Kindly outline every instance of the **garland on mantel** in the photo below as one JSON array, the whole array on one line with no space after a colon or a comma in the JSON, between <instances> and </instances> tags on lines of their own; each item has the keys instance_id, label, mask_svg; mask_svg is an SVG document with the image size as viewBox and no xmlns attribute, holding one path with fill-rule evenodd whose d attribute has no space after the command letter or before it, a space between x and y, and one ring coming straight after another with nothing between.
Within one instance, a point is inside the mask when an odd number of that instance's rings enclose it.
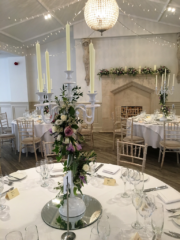
<instances>
[{"instance_id":1,"label":"garland on mantel","mask_svg":"<svg viewBox=\"0 0 180 240\"><path fill-rule=\"evenodd\" d=\"M129 67L126 71L125 68L120 67L118 68L111 68L110 70L106 69L102 69L96 74L99 76L99 80L102 76L112 76L114 79L114 77L124 75L135 76L139 73L139 69L138 69L131 67ZM153 70L153 69L149 67L145 67L141 69L141 73L140 74L144 75L148 75L157 74L161 75L165 73L165 68L168 75L170 72L170 70L165 66L160 66L157 70Z\"/></svg>"}]
</instances>

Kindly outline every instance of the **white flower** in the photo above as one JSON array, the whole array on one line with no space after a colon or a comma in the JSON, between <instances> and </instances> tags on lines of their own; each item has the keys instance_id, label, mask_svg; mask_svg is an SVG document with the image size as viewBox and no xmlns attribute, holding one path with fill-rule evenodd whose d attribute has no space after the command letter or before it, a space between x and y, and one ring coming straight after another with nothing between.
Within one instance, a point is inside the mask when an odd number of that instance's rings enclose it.
<instances>
[{"instance_id":1,"label":"white flower","mask_svg":"<svg viewBox=\"0 0 180 240\"><path fill-rule=\"evenodd\" d=\"M61 137L61 135L58 135L57 137L57 141L60 141Z\"/></svg>"},{"instance_id":2,"label":"white flower","mask_svg":"<svg viewBox=\"0 0 180 240\"><path fill-rule=\"evenodd\" d=\"M57 130L56 126L52 126L52 131L53 133L57 131Z\"/></svg>"},{"instance_id":3,"label":"white flower","mask_svg":"<svg viewBox=\"0 0 180 240\"><path fill-rule=\"evenodd\" d=\"M86 164L84 164L82 169L87 172L88 170L89 172L89 166Z\"/></svg>"},{"instance_id":4,"label":"white flower","mask_svg":"<svg viewBox=\"0 0 180 240\"><path fill-rule=\"evenodd\" d=\"M72 128L72 129L75 135L77 132L77 130Z\"/></svg>"},{"instance_id":5,"label":"white flower","mask_svg":"<svg viewBox=\"0 0 180 240\"><path fill-rule=\"evenodd\" d=\"M55 124L57 125L61 125L63 121L58 119L59 120L56 120Z\"/></svg>"},{"instance_id":6,"label":"white flower","mask_svg":"<svg viewBox=\"0 0 180 240\"><path fill-rule=\"evenodd\" d=\"M65 138L65 141L63 143L65 144L69 144L70 140L69 142L69 138Z\"/></svg>"},{"instance_id":7,"label":"white flower","mask_svg":"<svg viewBox=\"0 0 180 240\"><path fill-rule=\"evenodd\" d=\"M61 115L61 119L62 121L66 121L67 119L67 115Z\"/></svg>"}]
</instances>

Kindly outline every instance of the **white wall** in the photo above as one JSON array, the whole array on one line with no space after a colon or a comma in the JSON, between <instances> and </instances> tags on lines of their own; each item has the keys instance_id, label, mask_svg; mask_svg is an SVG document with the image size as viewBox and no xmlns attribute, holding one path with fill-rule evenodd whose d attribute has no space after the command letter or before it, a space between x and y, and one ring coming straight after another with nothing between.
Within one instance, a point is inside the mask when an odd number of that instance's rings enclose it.
<instances>
[{"instance_id":1,"label":"white wall","mask_svg":"<svg viewBox=\"0 0 180 240\"><path fill-rule=\"evenodd\" d=\"M8 58L1 58L0 61L0 102L4 102L11 101L11 93L10 88L9 73Z\"/></svg>"},{"instance_id":2,"label":"white wall","mask_svg":"<svg viewBox=\"0 0 180 240\"><path fill-rule=\"evenodd\" d=\"M124 66L137 68L140 66L142 67L147 66L154 67L154 64L158 66L163 65L167 66L171 71L173 73L177 74L178 67L177 54L177 47L162 46L162 40L157 40L161 45L150 42L145 38L135 36L131 36L125 37L113 37L93 38L92 40L96 53L95 80L95 88L98 92L97 100L102 101L101 82L98 77L97 74L100 69L105 68L109 69L115 67L124 67ZM80 101L88 101L88 97L86 94L87 90L89 90L84 79L85 75L83 60L83 51L81 43L79 39L84 35L84 22L83 22L76 25L74 29L74 36L79 40L76 40L76 72L77 84L81 86L84 93L84 97ZM168 102L176 102L180 101L179 90L180 92L180 84L176 83L174 95L168 96ZM160 35L164 38L172 42L176 42L176 34L169 34L165 35ZM151 36L150 39L153 40L155 36ZM79 32L79 35L76 33ZM172 80L172 74L171 77Z\"/></svg>"},{"instance_id":3,"label":"white wall","mask_svg":"<svg viewBox=\"0 0 180 240\"><path fill-rule=\"evenodd\" d=\"M55 41L45 44L41 45L41 55L42 69L42 73L46 73L45 62L45 51L48 50L50 55L50 74L53 84L53 94L54 92L53 98L55 95L59 97L61 85L66 81L66 77L64 72L67 68L66 63L66 38L62 38ZM28 87L29 101L31 102L38 101L38 98L36 94L37 90L37 67L35 51L35 47L28 50L26 59L27 65L26 64L27 69ZM72 38L71 40L71 69L74 71L73 76L73 80L76 81L76 74L75 53L75 47L74 49L75 42Z\"/></svg>"}]
</instances>

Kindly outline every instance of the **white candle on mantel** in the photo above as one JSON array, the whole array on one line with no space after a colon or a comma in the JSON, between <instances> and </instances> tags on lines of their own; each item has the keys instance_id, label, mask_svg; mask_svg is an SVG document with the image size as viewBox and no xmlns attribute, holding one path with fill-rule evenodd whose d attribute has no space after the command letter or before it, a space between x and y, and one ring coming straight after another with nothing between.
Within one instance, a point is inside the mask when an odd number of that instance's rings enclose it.
<instances>
[{"instance_id":1,"label":"white candle on mantel","mask_svg":"<svg viewBox=\"0 0 180 240\"><path fill-rule=\"evenodd\" d=\"M164 83L166 80L166 68L165 71L165 76Z\"/></svg>"},{"instance_id":2,"label":"white candle on mantel","mask_svg":"<svg viewBox=\"0 0 180 240\"><path fill-rule=\"evenodd\" d=\"M156 74L156 88L157 86L157 78L158 78Z\"/></svg>"},{"instance_id":3,"label":"white candle on mantel","mask_svg":"<svg viewBox=\"0 0 180 240\"><path fill-rule=\"evenodd\" d=\"M71 63L70 48L70 26L67 22L66 27L66 49L67 63L67 70L71 70Z\"/></svg>"},{"instance_id":4,"label":"white candle on mantel","mask_svg":"<svg viewBox=\"0 0 180 240\"><path fill-rule=\"evenodd\" d=\"M37 41L36 47L36 51L37 63L38 79L39 92L43 92L43 81L42 76L41 61L41 54L40 49L40 45Z\"/></svg>"},{"instance_id":5,"label":"white candle on mantel","mask_svg":"<svg viewBox=\"0 0 180 240\"><path fill-rule=\"evenodd\" d=\"M49 53L46 49L45 56L46 68L46 72L47 86L47 93L51 93L51 89L50 74L49 59Z\"/></svg>"},{"instance_id":6,"label":"white candle on mantel","mask_svg":"<svg viewBox=\"0 0 180 240\"><path fill-rule=\"evenodd\" d=\"M139 74L141 74L141 66L139 66Z\"/></svg>"},{"instance_id":7,"label":"white candle on mantel","mask_svg":"<svg viewBox=\"0 0 180 240\"><path fill-rule=\"evenodd\" d=\"M127 70L127 66L125 66L125 73Z\"/></svg>"},{"instance_id":8,"label":"white candle on mantel","mask_svg":"<svg viewBox=\"0 0 180 240\"><path fill-rule=\"evenodd\" d=\"M174 87L175 79L175 74L173 74L173 85Z\"/></svg>"},{"instance_id":9,"label":"white candle on mantel","mask_svg":"<svg viewBox=\"0 0 180 240\"><path fill-rule=\"evenodd\" d=\"M154 65L154 71L156 71L156 65Z\"/></svg>"}]
</instances>

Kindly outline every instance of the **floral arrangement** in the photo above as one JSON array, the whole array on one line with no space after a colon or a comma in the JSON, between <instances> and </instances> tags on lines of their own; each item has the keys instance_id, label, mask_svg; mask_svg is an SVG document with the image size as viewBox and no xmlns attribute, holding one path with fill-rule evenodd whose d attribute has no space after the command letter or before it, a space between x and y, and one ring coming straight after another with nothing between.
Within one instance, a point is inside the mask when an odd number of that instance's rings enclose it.
<instances>
[{"instance_id":1,"label":"floral arrangement","mask_svg":"<svg viewBox=\"0 0 180 240\"><path fill-rule=\"evenodd\" d=\"M141 69L141 73L144 74L153 74L154 72L152 69L152 68L145 67Z\"/></svg>"},{"instance_id":2,"label":"floral arrangement","mask_svg":"<svg viewBox=\"0 0 180 240\"><path fill-rule=\"evenodd\" d=\"M138 73L137 69L136 69L132 67L131 67L129 68L128 68L126 73L129 75L136 76Z\"/></svg>"},{"instance_id":3,"label":"floral arrangement","mask_svg":"<svg viewBox=\"0 0 180 240\"><path fill-rule=\"evenodd\" d=\"M165 116L168 116L170 112L170 111L169 107L166 107L166 104L165 104L167 100L168 94L165 94L165 100L164 98L164 94L162 93L161 92L159 96L160 102L159 103L161 106L161 110Z\"/></svg>"},{"instance_id":4,"label":"floral arrangement","mask_svg":"<svg viewBox=\"0 0 180 240\"><path fill-rule=\"evenodd\" d=\"M165 66L160 66L157 70L157 72L161 75L163 75L165 72L165 68L166 70L166 74L169 74L170 72L170 70Z\"/></svg>"},{"instance_id":5,"label":"floral arrangement","mask_svg":"<svg viewBox=\"0 0 180 240\"><path fill-rule=\"evenodd\" d=\"M75 108L75 104L81 95L82 96L84 95L80 91L81 88L77 86L72 89L72 100L70 101L66 95L67 87L63 86L61 90L62 103L56 96L55 99L59 107L59 112L55 116L53 123L54 123L52 129L50 130L51 134L55 139L53 152L57 153L57 161L61 161L63 157L68 159L64 161L63 173L67 173L69 171L73 171L74 194L76 195L77 189L81 194L81 188L87 181L86 177L90 162L95 161L96 155L94 151L88 152L81 152L82 148L81 144L82 138L77 138L78 130L80 126L83 121L77 117ZM59 186L55 189L59 189L62 194L63 192L63 185L58 183ZM62 205L67 196L68 195L64 194L61 203Z\"/></svg>"},{"instance_id":6,"label":"floral arrangement","mask_svg":"<svg viewBox=\"0 0 180 240\"><path fill-rule=\"evenodd\" d=\"M100 77L105 76L109 76L109 70L105 69L101 69L103 70L100 70L100 72L96 74L99 75L99 80L100 78Z\"/></svg>"},{"instance_id":7,"label":"floral arrangement","mask_svg":"<svg viewBox=\"0 0 180 240\"><path fill-rule=\"evenodd\" d=\"M118 76L126 74L125 73L125 72L124 68L120 67L121 68L114 68L110 69L110 74L117 75Z\"/></svg>"},{"instance_id":8,"label":"floral arrangement","mask_svg":"<svg viewBox=\"0 0 180 240\"><path fill-rule=\"evenodd\" d=\"M50 107L46 106L44 108L44 114L48 114L49 112L49 108ZM47 100L47 96L45 95L44 95L44 99L43 103L45 103L50 102Z\"/></svg>"},{"instance_id":9,"label":"floral arrangement","mask_svg":"<svg viewBox=\"0 0 180 240\"><path fill-rule=\"evenodd\" d=\"M111 73L113 76L117 75L115 76L120 76L126 74L128 74L130 76L136 76L134 75L138 74L138 70L134 68L130 67L131 68L128 68L127 72L123 69L125 68L120 67L118 68L113 68L109 70L105 69L99 70L101 71L96 74L99 76L99 79L103 76L109 76ZM141 73L144 74L151 74L155 73L157 74L159 73L161 75L165 73L165 68L168 75L170 72L170 70L165 66L160 66L156 71L152 70L153 69L149 67L145 67L141 69Z\"/></svg>"}]
</instances>

